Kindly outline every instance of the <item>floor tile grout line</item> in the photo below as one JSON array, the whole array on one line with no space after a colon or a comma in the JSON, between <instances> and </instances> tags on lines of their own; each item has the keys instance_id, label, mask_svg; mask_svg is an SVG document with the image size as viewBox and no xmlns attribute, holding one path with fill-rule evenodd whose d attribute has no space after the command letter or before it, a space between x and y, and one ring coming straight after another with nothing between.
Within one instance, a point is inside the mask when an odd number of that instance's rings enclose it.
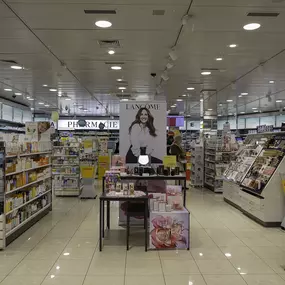
<instances>
[{"instance_id":1,"label":"floor tile grout line","mask_svg":"<svg viewBox=\"0 0 285 285\"><path fill-rule=\"evenodd\" d=\"M160 262L162 273L163 278L164 282L165 285L167 285L166 280L166 279L163 268L162 261L160 254L160 251L158 251L158 254Z\"/></svg>"},{"instance_id":2,"label":"floor tile grout line","mask_svg":"<svg viewBox=\"0 0 285 285\"><path fill-rule=\"evenodd\" d=\"M16 269L17 266L30 254L35 248L46 236L58 223L59 222L58 220L56 224L55 222L55 225L51 227L51 228L38 242L32 247L30 249L27 253L28 254L24 255L22 259L20 259L18 263L14 266L0 283L1 284L11 273L14 269ZM32 228L32 227L37 224L34 224L33 226L28 229L27 230L27 231ZM69 212L71 209L68 210L68 211ZM16 238L15 242L17 240ZM13 243L12 241L11 245Z\"/></svg>"},{"instance_id":3,"label":"floor tile grout line","mask_svg":"<svg viewBox=\"0 0 285 285\"><path fill-rule=\"evenodd\" d=\"M59 256L50 268L50 269L46 275L45 276L43 280L40 284L41 285L42 285L45 280L48 276L50 272L54 266L58 261L64 251L66 247L66 245L63 250L61 252ZM86 214L79 225L78 226L76 230L72 236L70 238L66 244L67 245L74 236L78 230L80 226L81 225L83 220L85 220L87 216L91 211L94 206L95 205L93 205ZM66 213L66 216L73 208L71 207ZM79 203L75 203L73 204L78 204L82 202L82 200L79 200ZM83 285L85 278L84 279L82 285ZM95 248L94 253L96 249L97 248ZM90 262L91 263L92 259Z\"/></svg>"}]
</instances>

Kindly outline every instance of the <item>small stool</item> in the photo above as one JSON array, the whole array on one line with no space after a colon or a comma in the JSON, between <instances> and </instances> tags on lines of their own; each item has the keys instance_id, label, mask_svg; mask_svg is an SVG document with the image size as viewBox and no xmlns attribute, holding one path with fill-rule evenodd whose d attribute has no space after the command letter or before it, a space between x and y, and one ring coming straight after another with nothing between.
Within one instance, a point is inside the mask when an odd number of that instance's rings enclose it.
<instances>
[{"instance_id":1,"label":"small stool","mask_svg":"<svg viewBox=\"0 0 285 285\"><path fill-rule=\"evenodd\" d=\"M129 250L129 246L130 226L130 218L132 217L143 216L144 218L144 228L146 232L145 237L145 251L147 251L147 227L148 213L149 212L145 210L146 205L144 204L149 202L145 201L144 203L140 203L134 202L133 203L128 201L127 204L126 208L127 222L127 229L126 233L127 245L127 250Z\"/></svg>"}]
</instances>

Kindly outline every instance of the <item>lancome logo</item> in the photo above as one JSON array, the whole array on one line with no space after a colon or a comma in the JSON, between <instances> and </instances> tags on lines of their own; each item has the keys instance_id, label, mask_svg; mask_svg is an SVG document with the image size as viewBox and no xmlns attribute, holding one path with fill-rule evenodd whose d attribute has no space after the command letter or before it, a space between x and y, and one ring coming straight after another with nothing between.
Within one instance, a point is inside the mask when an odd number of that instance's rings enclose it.
<instances>
[{"instance_id":1,"label":"lancome logo","mask_svg":"<svg viewBox=\"0 0 285 285\"><path fill-rule=\"evenodd\" d=\"M152 110L159 110L160 108L160 104L156 104L154 103L152 104L126 104L126 110L139 110L141 108L146 108Z\"/></svg>"}]
</instances>

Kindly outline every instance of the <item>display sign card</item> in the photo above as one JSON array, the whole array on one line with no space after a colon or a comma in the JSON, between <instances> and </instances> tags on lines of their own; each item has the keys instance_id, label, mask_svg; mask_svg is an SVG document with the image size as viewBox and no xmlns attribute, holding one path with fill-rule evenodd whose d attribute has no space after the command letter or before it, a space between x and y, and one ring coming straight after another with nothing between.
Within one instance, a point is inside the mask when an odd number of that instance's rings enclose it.
<instances>
[{"instance_id":1,"label":"display sign card","mask_svg":"<svg viewBox=\"0 0 285 285\"><path fill-rule=\"evenodd\" d=\"M163 160L163 164L165 167L169 167L172 168L177 166L177 162L176 157L175 155L170 155L172 156L164 156Z\"/></svg>"}]
</instances>

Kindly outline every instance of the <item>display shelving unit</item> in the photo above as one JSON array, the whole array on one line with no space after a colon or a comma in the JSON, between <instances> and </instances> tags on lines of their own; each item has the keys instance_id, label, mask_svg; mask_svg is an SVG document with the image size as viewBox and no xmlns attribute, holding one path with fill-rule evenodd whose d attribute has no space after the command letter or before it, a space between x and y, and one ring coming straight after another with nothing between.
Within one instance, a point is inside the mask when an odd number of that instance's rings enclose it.
<instances>
[{"instance_id":1,"label":"display shelving unit","mask_svg":"<svg viewBox=\"0 0 285 285\"><path fill-rule=\"evenodd\" d=\"M81 147L79 142L73 142L62 140L64 141L54 142L53 148L52 161L53 188L55 196L79 196L83 188L81 175L80 170L80 155Z\"/></svg>"},{"instance_id":2,"label":"display shelving unit","mask_svg":"<svg viewBox=\"0 0 285 285\"><path fill-rule=\"evenodd\" d=\"M45 215L52 209L52 194L51 171L51 163L50 159L51 151L51 142L38 142L24 143L25 149L13 148L12 143L7 144L7 148L3 142L0 144L0 177L1 181L0 188L0 248L4 248ZM31 151L26 145L33 145L35 151Z\"/></svg>"},{"instance_id":3,"label":"display shelving unit","mask_svg":"<svg viewBox=\"0 0 285 285\"><path fill-rule=\"evenodd\" d=\"M190 185L194 187L203 187L204 185L204 169L203 165L204 161L204 149L203 142L201 141L199 142L193 142L192 146L191 147L191 167L190 172L191 170L190 181Z\"/></svg>"},{"instance_id":4,"label":"display shelving unit","mask_svg":"<svg viewBox=\"0 0 285 285\"><path fill-rule=\"evenodd\" d=\"M205 146L205 186L216 193L223 193L223 174L228 165L235 155L236 151L225 150L223 144L221 135L213 135L210 139L206 139Z\"/></svg>"},{"instance_id":5,"label":"display shelving unit","mask_svg":"<svg viewBox=\"0 0 285 285\"><path fill-rule=\"evenodd\" d=\"M280 175L285 173L285 160L284 156L285 150L285 132L281 133L267 133L263 134L249 135L246 140L244 149L239 152L235 164L230 166L225 173L225 178L231 178L231 180L225 182L224 197L225 201L239 209L246 215L264 226L279 226L284 216L285 204L285 198L281 183L281 179ZM237 175L236 171L242 171L243 175ZM237 168L233 165L238 165Z\"/></svg>"}]
</instances>

